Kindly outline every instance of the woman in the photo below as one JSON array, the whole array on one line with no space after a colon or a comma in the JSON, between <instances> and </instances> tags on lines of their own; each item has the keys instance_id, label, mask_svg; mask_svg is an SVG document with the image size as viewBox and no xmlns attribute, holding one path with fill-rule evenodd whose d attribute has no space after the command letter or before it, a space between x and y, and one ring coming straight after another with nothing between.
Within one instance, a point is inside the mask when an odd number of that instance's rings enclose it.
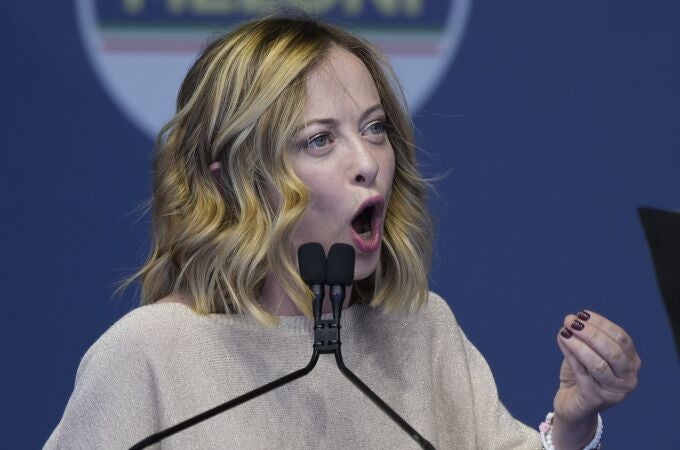
<instances>
[{"instance_id":1,"label":"woman","mask_svg":"<svg viewBox=\"0 0 680 450\"><path fill-rule=\"evenodd\" d=\"M160 133L155 157L153 210L154 246L148 261L136 276L142 281L143 306L129 313L104 334L85 355L77 373L76 386L63 417L47 443L46 448L126 448L153 433L306 365L312 349L310 292L297 273L296 248L307 242L319 242L327 249L335 242L351 244L356 250L355 282L347 294L343 316L343 352L348 366L437 448L580 448L597 445L597 412L623 399L635 386L640 361L626 332L600 315L586 311L567 316L557 338L564 357L551 427L544 423L543 435L553 440L542 445L540 434L514 420L499 401L487 363L462 332L445 302L427 289L431 228L425 207L427 185L418 173L411 125L388 64L372 46L344 31L310 20L277 17L248 23L211 43L190 70L178 94L177 114ZM162 441L166 448L412 448L414 443L344 378L330 358L322 358L311 375Z\"/></svg>"}]
</instances>

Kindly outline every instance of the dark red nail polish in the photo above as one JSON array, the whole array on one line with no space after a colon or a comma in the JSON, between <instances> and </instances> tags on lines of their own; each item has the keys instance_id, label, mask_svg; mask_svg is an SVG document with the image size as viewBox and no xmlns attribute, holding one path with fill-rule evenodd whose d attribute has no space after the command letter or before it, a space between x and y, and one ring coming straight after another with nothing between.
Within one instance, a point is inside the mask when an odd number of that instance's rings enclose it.
<instances>
[{"instance_id":1,"label":"dark red nail polish","mask_svg":"<svg viewBox=\"0 0 680 450\"><path fill-rule=\"evenodd\" d=\"M577 313L577 317L583 321L587 321L590 317L590 314L583 310L582 310Z\"/></svg>"},{"instance_id":2,"label":"dark red nail polish","mask_svg":"<svg viewBox=\"0 0 680 450\"><path fill-rule=\"evenodd\" d=\"M585 325L581 322L578 320L574 320L571 325L571 328L577 331L580 331L584 329Z\"/></svg>"},{"instance_id":3,"label":"dark red nail polish","mask_svg":"<svg viewBox=\"0 0 680 450\"><path fill-rule=\"evenodd\" d=\"M573 336L573 334L569 329L565 328L563 328L560 332L561 336L567 339Z\"/></svg>"}]
</instances>

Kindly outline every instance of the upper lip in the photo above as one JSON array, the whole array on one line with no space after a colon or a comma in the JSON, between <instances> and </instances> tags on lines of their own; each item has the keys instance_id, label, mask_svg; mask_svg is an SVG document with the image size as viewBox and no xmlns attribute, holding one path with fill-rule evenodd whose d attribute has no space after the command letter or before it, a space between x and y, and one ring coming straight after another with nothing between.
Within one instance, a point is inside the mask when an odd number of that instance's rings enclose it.
<instances>
[{"instance_id":1,"label":"upper lip","mask_svg":"<svg viewBox=\"0 0 680 450\"><path fill-rule=\"evenodd\" d=\"M375 208L374 214L381 215L383 210L385 201L383 195L375 195L368 198L361 203L355 213L351 221L353 221L367 208L371 206Z\"/></svg>"}]
</instances>

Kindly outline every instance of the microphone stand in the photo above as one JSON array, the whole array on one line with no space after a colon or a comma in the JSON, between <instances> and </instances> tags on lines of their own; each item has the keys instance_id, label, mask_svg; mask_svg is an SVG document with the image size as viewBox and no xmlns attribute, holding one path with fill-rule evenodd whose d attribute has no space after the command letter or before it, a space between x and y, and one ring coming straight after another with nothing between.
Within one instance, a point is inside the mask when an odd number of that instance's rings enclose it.
<instances>
[{"instance_id":1,"label":"microphone stand","mask_svg":"<svg viewBox=\"0 0 680 450\"><path fill-rule=\"evenodd\" d=\"M345 295L345 288L341 285L333 285L330 289L330 295L333 308L333 319L321 320L322 303L325 295L323 285L311 286L314 295L313 302L313 311L315 319L313 353L310 361L305 367L244 394L148 437L131 447L130 450L138 450L143 449L165 438L266 393L306 375L311 372L319 359L319 355L333 353L339 369L343 375L347 378L362 392L416 441L423 449L434 450L434 447L372 391L352 372L345 365L341 354L340 327L341 306Z\"/></svg>"},{"instance_id":2,"label":"microphone stand","mask_svg":"<svg viewBox=\"0 0 680 450\"><path fill-rule=\"evenodd\" d=\"M314 350L314 354L320 353L322 354L333 353L338 367L342 374L347 378L364 394L418 443L423 449L434 450L432 444L424 438L365 384L350 370L345 365L341 354L340 327L341 306L345 296L345 287L341 285L332 285L330 289L330 297L333 308L333 319L321 321L320 316L316 317Z\"/></svg>"}]
</instances>

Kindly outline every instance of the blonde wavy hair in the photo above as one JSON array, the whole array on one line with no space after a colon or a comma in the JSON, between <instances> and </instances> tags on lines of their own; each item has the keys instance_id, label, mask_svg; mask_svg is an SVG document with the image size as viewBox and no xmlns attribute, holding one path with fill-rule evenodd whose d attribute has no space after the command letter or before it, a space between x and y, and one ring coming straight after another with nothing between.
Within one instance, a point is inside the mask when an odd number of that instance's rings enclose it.
<instances>
[{"instance_id":1,"label":"blonde wavy hair","mask_svg":"<svg viewBox=\"0 0 680 450\"><path fill-rule=\"evenodd\" d=\"M388 311L417 309L427 298L432 235L430 217L426 208L427 182L418 174L412 124L407 114L403 94L386 59L368 42L336 27L307 18L277 16L251 21L212 41L192 65L178 93L176 115L162 128L157 140L153 163L154 187L151 202L153 235L152 249L145 264L123 284L141 280L141 304L149 304L174 293L190 297L197 313L247 313L267 324L276 324L277 318L259 307L258 299L266 276L274 276L301 312L311 317L311 292L301 279L296 268L296 249L290 248L290 237L309 204L310 194L286 161L305 107L305 78L335 45L359 57L374 79L388 120L388 136L395 154L396 165L391 198L388 204L379 266L370 277L354 282L353 301L379 306ZM273 190L281 196L276 206L272 205L267 193ZM219 173L212 173L209 166L217 160L221 165Z\"/></svg>"}]
</instances>

